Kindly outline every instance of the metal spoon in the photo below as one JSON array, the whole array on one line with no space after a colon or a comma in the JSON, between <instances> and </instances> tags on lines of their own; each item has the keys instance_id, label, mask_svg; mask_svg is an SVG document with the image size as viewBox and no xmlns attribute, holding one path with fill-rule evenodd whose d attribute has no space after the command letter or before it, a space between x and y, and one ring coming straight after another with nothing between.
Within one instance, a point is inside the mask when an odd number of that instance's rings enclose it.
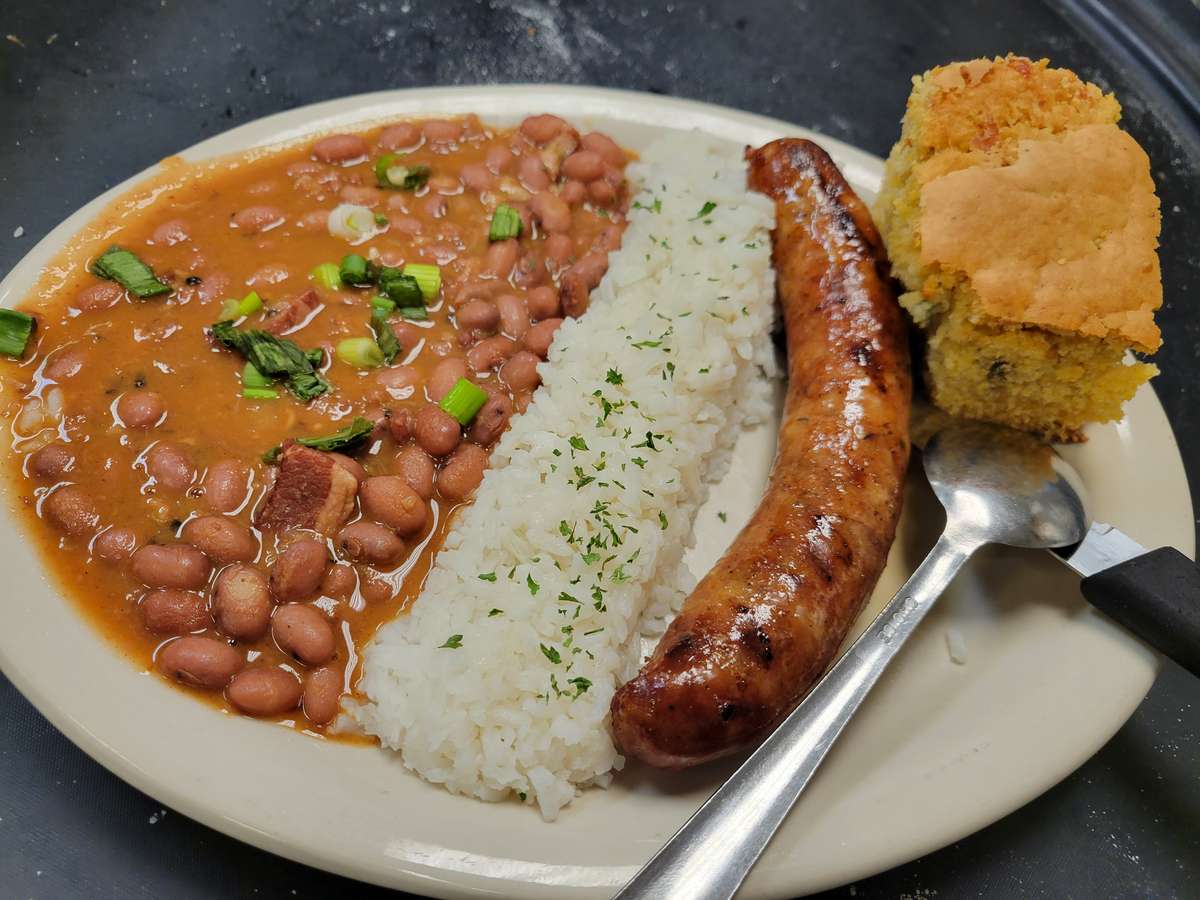
<instances>
[{"instance_id":1,"label":"metal spoon","mask_svg":"<svg viewBox=\"0 0 1200 900\"><path fill-rule=\"evenodd\" d=\"M1053 548L1079 543L1087 530L1086 513L1079 494L1067 478L1077 478L1069 466L1047 446L1026 435L982 425L964 424L940 432L926 446L922 457L928 480L947 513L946 528L929 555L860 637L789 716L619 893L618 898L726 900L734 895L841 732L893 658L971 554L989 542L1027 548Z\"/></svg>"}]
</instances>

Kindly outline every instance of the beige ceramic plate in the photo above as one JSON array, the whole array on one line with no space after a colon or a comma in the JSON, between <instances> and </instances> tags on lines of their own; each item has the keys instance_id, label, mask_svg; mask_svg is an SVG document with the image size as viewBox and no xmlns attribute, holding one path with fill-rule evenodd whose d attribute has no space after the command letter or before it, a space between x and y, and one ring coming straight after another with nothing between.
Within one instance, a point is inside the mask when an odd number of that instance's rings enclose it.
<instances>
[{"instance_id":1,"label":"beige ceramic plate","mask_svg":"<svg viewBox=\"0 0 1200 900\"><path fill-rule=\"evenodd\" d=\"M383 752L304 739L284 729L226 715L184 697L154 676L138 671L102 642L46 580L11 516L0 516L0 560L7 575L0 665L26 696L75 743L121 777L182 813L264 849L348 876L434 896L609 897L732 769L733 762L670 776L632 766L607 791L589 791L551 825L517 803L490 805L454 796L419 781ZM947 844L1006 814L1056 783L1101 747L1135 709L1155 678L1156 657L1082 604L1074 577L1047 554L987 551L969 565L867 702L752 875L744 897L788 897L861 878ZM591 89L517 86L386 92L327 102L263 119L204 142L182 154L191 161L379 118L469 112L503 125L532 112L554 112L609 133L636 150L662 128L694 128L744 145L807 132L793 125L737 111L656 96ZM1168 423L1153 393L1145 388L1129 405L1126 421L1092 430L1089 443L1066 451L1091 488L1094 512L1150 547L1168 544L1193 552L1192 515L1185 475ZM738 447L737 484L719 485L699 521L693 568L705 570L750 513L772 456L774 436L765 429L745 435ZM940 529L940 510L914 477L899 537L868 617L913 569ZM106 204L148 171L84 207L40 242L0 285L0 303L11 305L24 294L54 253ZM880 183L881 163L866 153L820 137L858 191L869 198ZM947 629L957 629L969 651L965 666L952 663L946 648Z\"/></svg>"}]
</instances>

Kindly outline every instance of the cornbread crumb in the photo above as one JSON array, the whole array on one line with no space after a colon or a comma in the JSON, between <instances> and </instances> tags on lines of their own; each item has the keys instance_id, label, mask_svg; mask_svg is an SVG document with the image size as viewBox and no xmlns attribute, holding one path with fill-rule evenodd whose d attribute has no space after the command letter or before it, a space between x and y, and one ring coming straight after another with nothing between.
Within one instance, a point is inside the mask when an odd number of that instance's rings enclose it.
<instances>
[{"instance_id":1,"label":"cornbread crumb","mask_svg":"<svg viewBox=\"0 0 1200 900\"><path fill-rule=\"evenodd\" d=\"M1152 316L1163 300L1156 248L1160 217L1147 157L1133 139L1115 125L1121 111L1115 99L1066 70L1011 55L1005 58L955 63L915 77L900 137L888 160L876 215L896 273L908 290L900 300L926 334L926 383L935 404L954 415L1000 422L1056 439L1079 440L1084 423L1120 419L1122 404L1158 370L1152 365L1129 360L1129 348L1152 353L1162 342Z\"/></svg>"}]
</instances>

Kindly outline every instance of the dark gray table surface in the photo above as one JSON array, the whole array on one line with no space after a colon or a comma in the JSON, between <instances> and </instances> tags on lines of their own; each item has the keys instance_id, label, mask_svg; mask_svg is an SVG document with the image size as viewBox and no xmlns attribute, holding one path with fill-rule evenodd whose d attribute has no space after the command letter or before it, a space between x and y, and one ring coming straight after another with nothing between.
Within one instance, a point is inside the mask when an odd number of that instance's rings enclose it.
<instances>
[{"instance_id":1,"label":"dark gray table surface","mask_svg":"<svg viewBox=\"0 0 1200 900\"><path fill-rule=\"evenodd\" d=\"M1193 485L1200 467L1200 417L1194 408L1193 385L1200 371L1200 196L1196 50L1200 43L1200 13L1192 0L1160 2L917 0L692 3L376 0L349 3L155 0L6 0L0 10L0 124L0 271L6 270L62 218L113 184L183 147L245 121L310 102L382 88L519 81L609 85L705 100L777 116L884 155L896 137L911 74L945 61L1016 50L1036 58L1044 55L1117 93L1125 107L1125 125L1148 150L1163 202L1164 348L1157 359L1164 372L1154 383L1177 434ZM830 894L839 897L1200 897L1200 683L1168 663L1144 703L1105 748L1062 784L1002 821L937 853ZM63 738L0 676L0 897L377 897L386 893L265 854L188 820L119 781Z\"/></svg>"}]
</instances>

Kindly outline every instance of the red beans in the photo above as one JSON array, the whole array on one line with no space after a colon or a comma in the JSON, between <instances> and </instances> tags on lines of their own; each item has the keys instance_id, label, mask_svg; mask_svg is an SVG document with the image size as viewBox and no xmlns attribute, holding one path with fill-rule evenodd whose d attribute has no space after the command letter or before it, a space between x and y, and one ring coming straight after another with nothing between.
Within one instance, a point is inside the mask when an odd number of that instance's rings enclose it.
<instances>
[{"instance_id":1,"label":"red beans","mask_svg":"<svg viewBox=\"0 0 1200 900\"><path fill-rule=\"evenodd\" d=\"M497 145L489 148L485 155L485 164L488 170L497 175L502 174L508 170L517 159L511 149L507 146ZM464 177L466 168L464 167Z\"/></svg>"},{"instance_id":2,"label":"red beans","mask_svg":"<svg viewBox=\"0 0 1200 900\"><path fill-rule=\"evenodd\" d=\"M595 151L585 149L577 151L566 158L562 165L562 174L567 178L588 182L601 177L604 173L604 158Z\"/></svg>"},{"instance_id":3,"label":"red beans","mask_svg":"<svg viewBox=\"0 0 1200 900\"><path fill-rule=\"evenodd\" d=\"M322 162L338 165L350 165L363 159L368 155L369 149L367 143L362 137L352 134L337 134L320 139L313 145L312 152L314 157Z\"/></svg>"},{"instance_id":4,"label":"red beans","mask_svg":"<svg viewBox=\"0 0 1200 900\"><path fill-rule=\"evenodd\" d=\"M335 649L334 633L325 616L315 607L299 603L290 603L277 608L271 622L271 633L276 643L282 651L295 657L308 666L322 665L333 656Z\"/></svg>"},{"instance_id":5,"label":"red beans","mask_svg":"<svg viewBox=\"0 0 1200 900\"><path fill-rule=\"evenodd\" d=\"M304 599L317 592L325 575L329 561L327 548L323 542L315 539L305 538L291 543L275 560L272 566L270 581L271 590L278 602L285 603Z\"/></svg>"},{"instance_id":6,"label":"red beans","mask_svg":"<svg viewBox=\"0 0 1200 900\"><path fill-rule=\"evenodd\" d=\"M522 350L513 355L501 368L499 374L500 379L514 392L520 392L533 389L542 381L537 371L537 366L540 360L536 355L526 350Z\"/></svg>"},{"instance_id":7,"label":"red beans","mask_svg":"<svg viewBox=\"0 0 1200 900\"><path fill-rule=\"evenodd\" d=\"M163 674L191 685L212 689L223 688L244 664L244 654L225 643L212 638L197 636L185 636L172 641L160 650L156 662L157 666Z\"/></svg>"},{"instance_id":8,"label":"red beans","mask_svg":"<svg viewBox=\"0 0 1200 900\"><path fill-rule=\"evenodd\" d=\"M392 599L396 592L390 582L384 578L371 574L368 569L360 580L359 591L364 601L369 604L385 603Z\"/></svg>"},{"instance_id":9,"label":"red beans","mask_svg":"<svg viewBox=\"0 0 1200 900\"><path fill-rule=\"evenodd\" d=\"M266 577L255 567L238 563L222 570L215 582L213 593L213 612L218 626L223 633L234 639L244 641L255 641L263 637L269 628L272 606L271 596Z\"/></svg>"},{"instance_id":10,"label":"red beans","mask_svg":"<svg viewBox=\"0 0 1200 900\"><path fill-rule=\"evenodd\" d=\"M550 318L542 321L533 326L524 337L524 344L526 349L542 359L546 358L555 333L564 320L560 318Z\"/></svg>"},{"instance_id":11,"label":"red beans","mask_svg":"<svg viewBox=\"0 0 1200 900\"><path fill-rule=\"evenodd\" d=\"M522 185L531 192L546 191L552 182L540 159L535 156L523 156L518 164L517 175Z\"/></svg>"},{"instance_id":12,"label":"red beans","mask_svg":"<svg viewBox=\"0 0 1200 900\"><path fill-rule=\"evenodd\" d=\"M509 358L517 348L515 342L505 336L495 336L481 341L468 351L467 362L471 370L478 373L486 372L498 366Z\"/></svg>"},{"instance_id":13,"label":"red beans","mask_svg":"<svg viewBox=\"0 0 1200 900\"><path fill-rule=\"evenodd\" d=\"M595 180L588 184L587 189L589 198L598 206L603 207L611 206L615 202L617 195L616 187L604 180Z\"/></svg>"},{"instance_id":14,"label":"red beans","mask_svg":"<svg viewBox=\"0 0 1200 900\"><path fill-rule=\"evenodd\" d=\"M338 535L337 544L346 558L379 566L389 566L399 561L405 550L404 542L389 528L376 523L361 520L347 525Z\"/></svg>"},{"instance_id":15,"label":"red beans","mask_svg":"<svg viewBox=\"0 0 1200 900\"><path fill-rule=\"evenodd\" d=\"M60 531L69 535L81 535L93 531L99 523L99 515L91 498L84 489L76 485L64 485L51 493L42 501L41 514Z\"/></svg>"},{"instance_id":16,"label":"red beans","mask_svg":"<svg viewBox=\"0 0 1200 900\"><path fill-rule=\"evenodd\" d=\"M110 527L97 536L93 544L93 551L96 556L111 561L120 561L130 558L136 549L138 541L136 533L131 529L123 527Z\"/></svg>"},{"instance_id":17,"label":"red beans","mask_svg":"<svg viewBox=\"0 0 1200 900\"><path fill-rule=\"evenodd\" d=\"M532 141L539 144L548 142L568 127L567 123L559 117L548 114L542 114L528 117L523 120L519 128L520 132Z\"/></svg>"},{"instance_id":18,"label":"red beans","mask_svg":"<svg viewBox=\"0 0 1200 900\"><path fill-rule=\"evenodd\" d=\"M375 376L376 389L374 394L382 400L399 400L411 398L415 393L420 381L420 376L417 370L410 366L401 365L378 372Z\"/></svg>"},{"instance_id":19,"label":"red beans","mask_svg":"<svg viewBox=\"0 0 1200 900\"><path fill-rule=\"evenodd\" d=\"M393 410L387 418L388 433L397 444L403 444L410 440L412 435L413 417L410 411L406 409Z\"/></svg>"},{"instance_id":20,"label":"red beans","mask_svg":"<svg viewBox=\"0 0 1200 900\"><path fill-rule=\"evenodd\" d=\"M369 207L374 207L384 200L384 191L377 187L366 185L346 185L339 190L339 198L342 202Z\"/></svg>"},{"instance_id":21,"label":"red beans","mask_svg":"<svg viewBox=\"0 0 1200 900\"><path fill-rule=\"evenodd\" d=\"M217 564L252 561L258 554L259 546L256 538L248 528L232 519L219 515L209 515L191 519L184 526L180 536L183 541L195 547Z\"/></svg>"},{"instance_id":22,"label":"red beans","mask_svg":"<svg viewBox=\"0 0 1200 900\"><path fill-rule=\"evenodd\" d=\"M390 527L402 536L410 536L424 529L428 516L427 504L408 484L402 477L393 475L370 477L362 483L359 496L364 516Z\"/></svg>"},{"instance_id":23,"label":"red beans","mask_svg":"<svg viewBox=\"0 0 1200 900\"><path fill-rule=\"evenodd\" d=\"M432 401L438 402L447 394L460 379L467 377L468 372L467 363L464 359L457 357L447 357L436 364L431 373L426 388L427 394Z\"/></svg>"},{"instance_id":24,"label":"red beans","mask_svg":"<svg viewBox=\"0 0 1200 900\"><path fill-rule=\"evenodd\" d=\"M295 709L300 703L302 691L301 684L296 675L282 668L273 666L258 666L241 671L228 684L226 694L231 704L240 711L251 716L262 717L278 716Z\"/></svg>"},{"instance_id":25,"label":"red beans","mask_svg":"<svg viewBox=\"0 0 1200 900\"><path fill-rule=\"evenodd\" d=\"M155 427L165 418L166 408L163 398L156 392L138 389L125 393L117 400L116 411L122 424L128 428L146 429Z\"/></svg>"},{"instance_id":26,"label":"red beans","mask_svg":"<svg viewBox=\"0 0 1200 900\"><path fill-rule=\"evenodd\" d=\"M516 263L519 255L519 244L515 238L491 243L485 254L483 272L505 278Z\"/></svg>"},{"instance_id":27,"label":"red beans","mask_svg":"<svg viewBox=\"0 0 1200 900\"><path fill-rule=\"evenodd\" d=\"M504 334L516 340L520 340L530 328L530 318L525 304L518 296L507 294L499 297L496 302L496 307L499 313L501 328Z\"/></svg>"},{"instance_id":28,"label":"red beans","mask_svg":"<svg viewBox=\"0 0 1200 900\"><path fill-rule=\"evenodd\" d=\"M506 428L513 413L513 403L507 393L499 390L492 393L471 422L468 434L471 440L483 447L488 447L497 440Z\"/></svg>"},{"instance_id":29,"label":"red beans","mask_svg":"<svg viewBox=\"0 0 1200 900\"><path fill-rule=\"evenodd\" d=\"M489 192L495 188L496 179L494 175L485 164L472 163L462 167L460 174L460 179L467 189L479 193Z\"/></svg>"},{"instance_id":30,"label":"red beans","mask_svg":"<svg viewBox=\"0 0 1200 900\"><path fill-rule=\"evenodd\" d=\"M158 545L151 544L138 549L131 557L131 572L134 577L150 588L173 588L187 590L198 590L206 584L211 570L211 563L203 553L193 547L184 544Z\"/></svg>"},{"instance_id":31,"label":"red beans","mask_svg":"<svg viewBox=\"0 0 1200 900\"><path fill-rule=\"evenodd\" d=\"M531 249L520 259L512 275L512 279L515 284L526 289L532 288L545 282L548 273L543 260L537 250Z\"/></svg>"},{"instance_id":32,"label":"red beans","mask_svg":"<svg viewBox=\"0 0 1200 900\"><path fill-rule=\"evenodd\" d=\"M570 236L564 233L549 234L544 244L547 259L553 262L555 266L561 268L568 262L574 251L574 243Z\"/></svg>"},{"instance_id":33,"label":"red beans","mask_svg":"<svg viewBox=\"0 0 1200 900\"><path fill-rule=\"evenodd\" d=\"M153 230L151 241L157 246L170 246L187 241L190 236L186 222L180 219L173 219L162 223Z\"/></svg>"},{"instance_id":34,"label":"red beans","mask_svg":"<svg viewBox=\"0 0 1200 900\"><path fill-rule=\"evenodd\" d=\"M79 348L68 348L54 354L47 363L42 374L49 380L60 383L79 374L85 363L85 353Z\"/></svg>"},{"instance_id":35,"label":"red beans","mask_svg":"<svg viewBox=\"0 0 1200 900\"><path fill-rule=\"evenodd\" d=\"M583 149L597 154L607 163L614 166L623 166L626 161L625 153L610 137L598 132L592 132L583 135L580 142Z\"/></svg>"},{"instance_id":36,"label":"red beans","mask_svg":"<svg viewBox=\"0 0 1200 900\"><path fill-rule=\"evenodd\" d=\"M485 300L470 300L458 309L455 315L459 328L488 332L494 331L500 320L499 312L494 304ZM465 363L463 368L465 376Z\"/></svg>"},{"instance_id":37,"label":"red beans","mask_svg":"<svg viewBox=\"0 0 1200 900\"><path fill-rule=\"evenodd\" d=\"M546 285L530 290L526 297L526 306L531 318L535 322L545 319L559 317L561 313L558 292L553 286Z\"/></svg>"},{"instance_id":38,"label":"red beans","mask_svg":"<svg viewBox=\"0 0 1200 900\"><path fill-rule=\"evenodd\" d=\"M142 598L140 606L145 627L153 633L167 635L180 635L199 630L207 626L209 619L206 601L200 594L188 591L159 589L150 591Z\"/></svg>"},{"instance_id":39,"label":"red beans","mask_svg":"<svg viewBox=\"0 0 1200 900\"><path fill-rule=\"evenodd\" d=\"M311 671L305 679L302 700L302 709L309 721L316 725L324 725L332 721L337 715L344 684L342 670L331 666L326 666Z\"/></svg>"},{"instance_id":40,"label":"red beans","mask_svg":"<svg viewBox=\"0 0 1200 900\"><path fill-rule=\"evenodd\" d=\"M226 459L217 462L210 466L203 482L205 501L212 510L219 513L231 513L238 509L245 501L248 490L249 467L240 461L233 459Z\"/></svg>"},{"instance_id":41,"label":"red beans","mask_svg":"<svg viewBox=\"0 0 1200 900\"><path fill-rule=\"evenodd\" d=\"M414 123L404 122L384 128L378 139L379 146L385 150L391 151L415 148L422 140L420 129Z\"/></svg>"},{"instance_id":42,"label":"red beans","mask_svg":"<svg viewBox=\"0 0 1200 900\"><path fill-rule=\"evenodd\" d=\"M413 432L418 445L432 456L442 456L452 451L458 444L461 439L461 426L455 418L435 404L428 404L417 413L413 425Z\"/></svg>"},{"instance_id":43,"label":"red beans","mask_svg":"<svg viewBox=\"0 0 1200 900\"><path fill-rule=\"evenodd\" d=\"M320 595L340 600L347 600L353 593L358 581L355 571L352 567L343 563L339 563L329 567L322 581L320 587Z\"/></svg>"},{"instance_id":44,"label":"red beans","mask_svg":"<svg viewBox=\"0 0 1200 900\"><path fill-rule=\"evenodd\" d=\"M405 353L412 352L425 337L425 330L408 322L393 322L390 327Z\"/></svg>"},{"instance_id":45,"label":"red beans","mask_svg":"<svg viewBox=\"0 0 1200 900\"><path fill-rule=\"evenodd\" d=\"M395 461L396 471L414 491L426 501L433 497L435 468L433 459L414 443L400 450Z\"/></svg>"},{"instance_id":46,"label":"red beans","mask_svg":"<svg viewBox=\"0 0 1200 900\"><path fill-rule=\"evenodd\" d=\"M105 281L90 286L80 291L74 299L72 304L73 308L86 312L106 309L111 307L121 300L124 295L124 290L118 283Z\"/></svg>"},{"instance_id":47,"label":"red beans","mask_svg":"<svg viewBox=\"0 0 1200 900\"><path fill-rule=\"evenodd\" d=\"M56 479L73 468L76 460L74 453L64 445L58 444L48 444L31 453L27 458L26 470L30 476L45 479Z\"/></svg>"},{"instance_id":48,"label":"red beans","mask_svg":"<svg viewBox=\"0 0 1200 900\"><path fill-rule=\"evenodd\" d=\"M456 502L466 499L478 486L482 480L487 463L487 453L477 445L472 443L464 443L448 460L437 476L437 488L444 498Z\"/></svg>"},{"instance_id":49,"label":"red beans","mask_svg":"<svg viewBox=\"0 0 1200 900\"><path fill-rule=\"evenodd\" d=\"M356 460L346 455L335 452L330 452L329 455L335 464L349 472L360 484L366 477L366 472L362 465Z\"/></svg>"},{"instance_id":50,"label":"red beans","mask_svg":"<svg viewBox=\"0 0 1200 900\"><path fill-rule=\"evenodd\" d=\"M608 263L606 252L593 250L580 259L563 273L560 283L560 297L564 311L570 316L578 317L586 311L589 301L590 291L600 283L607 269Z\"/></svg>"},{"instance_id":51,"label":"red beans","mask_svg":"<svg viewBox=\"0 0 1200 900\"><path fill-rule=\"evenodd\" d=\"M155 480L156 484L168 493L182 494L190 486L194 477L194 471L191 461L185 452L176 445L163 442L154 446L147 455L145 461L147 473Z\"/></svg>"},{"instance_id":52,"label":"red beans","mask_svg":"<svg viewBox=\"0 0 1200 900\"><path fill-rule=\"evenodd\" d=\"M422 132L426 139L432 143L449 143L459 140L463 133L464 123L459 120L430 120L423 123Z\"/></svg>"},{"instance_id":53,"label":"red beans","mask_svg":"<svg viewBox=\"0 0 1200 900\"><path fill-rule=\"evenodd\" d=\"M282 224L285 220L285 214L276 207L264 205L256 205L241 209L232 216L232 224L239 230L248 234L259 234L270 230Z\"/></svg>"},{"instance_id":54,"label":"red beans","mask_svg":"<svg viewBox=\"0 0 1200 900\"><path fill-rule=\"evenodd\" d=\"M579 181L569 180L563 183L558 196L570 206L574 207L580 205L587 199L587 188L585 184Z\"/></svg>"}]
</instances>

